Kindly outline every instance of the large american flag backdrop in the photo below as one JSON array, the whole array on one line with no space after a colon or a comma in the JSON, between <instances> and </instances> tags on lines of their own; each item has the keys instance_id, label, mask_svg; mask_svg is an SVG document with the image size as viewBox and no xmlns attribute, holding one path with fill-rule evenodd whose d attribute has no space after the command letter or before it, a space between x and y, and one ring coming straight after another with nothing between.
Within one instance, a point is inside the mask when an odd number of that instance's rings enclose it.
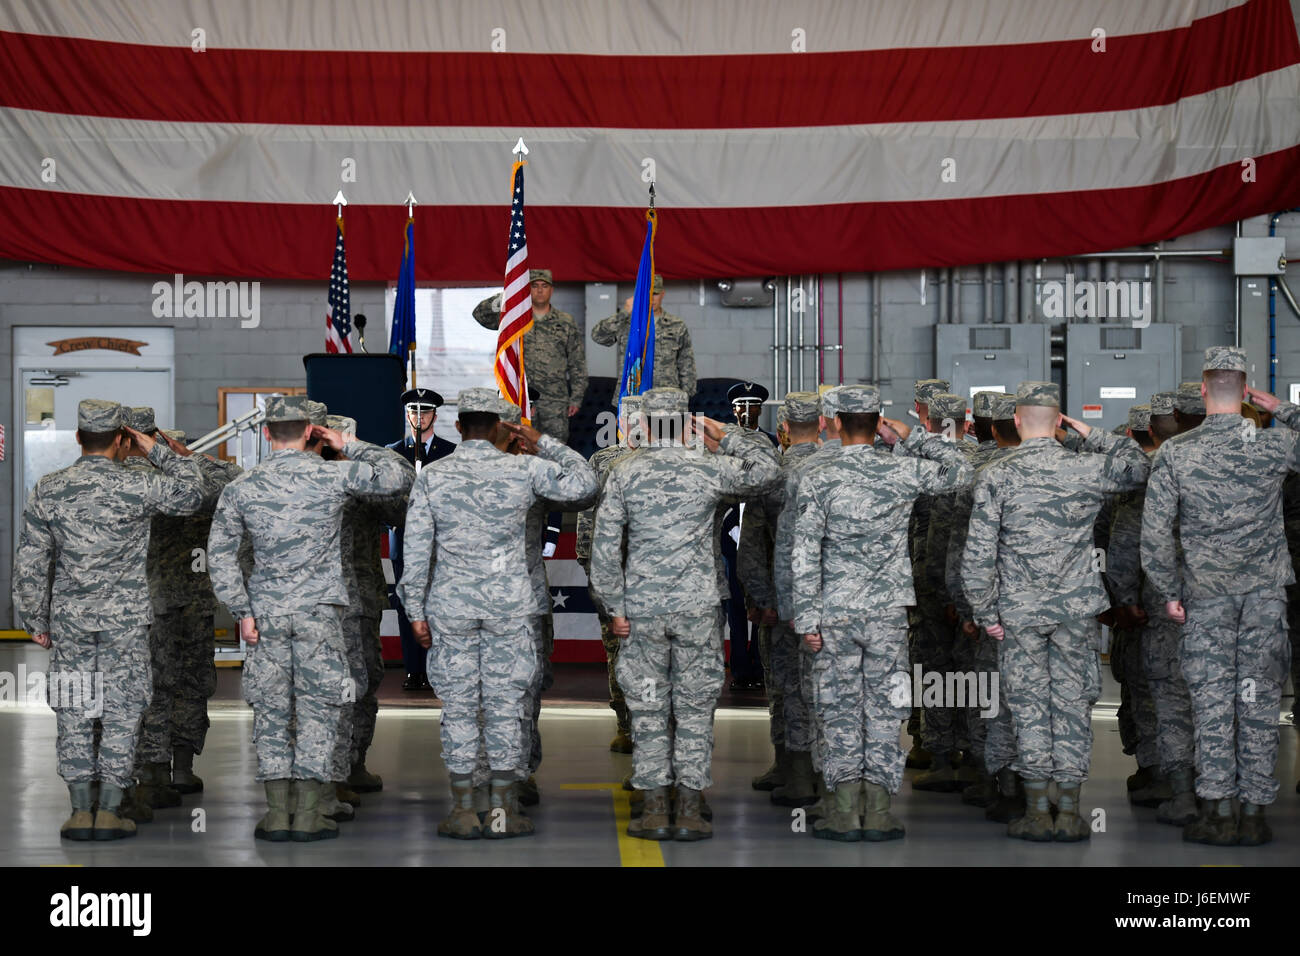
<instances>
[{"instance_id":1,"label":"large american flag backdrop","mask_svg":"<svg viewBox=\"0 0 1300 956\"><path fill-rule=\"evenodd\" d=\"M1300 44L1289 0L854 0L662 0L614 4L604 0L459 0L437 4L410 0L103 0L97 3L0 0L0 257L119 270L322 280L321 237L329 234L339 185L347 190L352 279L390 280L401 251L402 198L413 189L432 249L419 262L419 279L499 281L503 186L511 145L522 135L529 146L533 254L562 280L626 280L638 254L647 180L656 180L659 207L674 220L656 250L658 268L670 278L876 270L1054 256L1124 247L1300 204Z\"/></svg>"}]
</instances>

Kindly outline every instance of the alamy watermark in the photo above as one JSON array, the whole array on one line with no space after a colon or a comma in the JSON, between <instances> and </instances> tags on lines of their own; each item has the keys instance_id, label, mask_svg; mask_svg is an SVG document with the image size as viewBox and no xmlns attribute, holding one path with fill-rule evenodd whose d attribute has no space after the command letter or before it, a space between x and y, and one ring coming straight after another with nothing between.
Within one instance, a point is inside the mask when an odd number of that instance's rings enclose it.
<instances>
[{"instance_id":1,"label":"alamy watermark","mask_svg":"<svg viewBox=\"0 0 1300 956\"><path fill-rule=\"evenodd\" d=\"M241 318L241 328L257 328L260 323L260 281L184 281L184 275L177 273L171 283L161 280L155 283L151 290L154 296L151 313L157 318Z\"/></svg>"},{"instance_id":2,"label":"alamy watermark","mask_svg":"<svg viewBox=\"0 0 1300 956\"><path fill-rule=\"evenodd\" d=\"M29 671L26 665L19 663L16 672L0 671L0 704L23 707L43 707L47 705L55 710L80 711L87 717L98 718L104 715L104 682L102 672L60 670L47 673L39 670Z\"/></svg>"},{"instance_id":3,"label":"alamy watermark","mask_svg":"<svg viewBox=\"0 0 1300 956\"><path fill-rule=\"evenodd\" d=\"M1152 289L1150 280L1104 280L1076 279L1073 273L1067 273L1064 280L1046 280L1041 285L1041 305L1044 317L1048 319L1128 319L1134 328L1144 328L1150 325Z\"/></svg>"}]
</instances>

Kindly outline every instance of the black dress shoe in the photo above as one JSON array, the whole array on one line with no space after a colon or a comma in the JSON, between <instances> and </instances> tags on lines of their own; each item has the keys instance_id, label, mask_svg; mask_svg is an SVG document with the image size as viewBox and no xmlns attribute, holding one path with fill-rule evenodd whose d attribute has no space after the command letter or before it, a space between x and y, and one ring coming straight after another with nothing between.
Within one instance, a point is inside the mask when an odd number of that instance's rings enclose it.
<instances>
[{"instance_id":1,"label":"black dress shoe","mask_svg":"<svg viewBox=\"0 0 1300 956\"><path fill-rule=\"evenodd\" d=\"M402 689L406 691L416 691L421 689L421 677L414 674L408 673L402 684ZM427 678L424 678L426 685L427 683Z\"/></svg>"},{"instance_id":2,"label":"black dress shoe","mask_svg":"<svg viewBox=\"0 0 1300 956\"><path fill-rule=\"evenodd\" d=\"M747 689L747 682L738 677L733 677L730 683L730 689L734 692L742 692Z\"/></svg>"},{"instance_id":3,"label":"black dress shoe","mask_svg":"<svg viewBox=\"0 0 1300 956\"><path fill-rule=\"evenodd\" d=\"M432 692L433 689L427 677L424 673L419 676L419 690Z\"/></svg>"}]
</instances>

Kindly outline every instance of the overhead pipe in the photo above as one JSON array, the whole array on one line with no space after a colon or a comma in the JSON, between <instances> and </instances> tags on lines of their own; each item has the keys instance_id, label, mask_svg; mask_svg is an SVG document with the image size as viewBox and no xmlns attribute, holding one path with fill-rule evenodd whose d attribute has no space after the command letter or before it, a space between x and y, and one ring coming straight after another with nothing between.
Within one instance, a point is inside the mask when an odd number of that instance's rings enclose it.
<instances>
[{"instance_id":1,"label":"overhead pipe","mask_svg":"<svg viewBox=\"0 0 1300 956\"><path fill-rule=\"evenodd\" d=\"M881 329L882 307L882 281L879 273L873 273L871 289L872 327L873 342L872 347L872 383L880 387L882 334Z\"/></svg>"}]
</instances>

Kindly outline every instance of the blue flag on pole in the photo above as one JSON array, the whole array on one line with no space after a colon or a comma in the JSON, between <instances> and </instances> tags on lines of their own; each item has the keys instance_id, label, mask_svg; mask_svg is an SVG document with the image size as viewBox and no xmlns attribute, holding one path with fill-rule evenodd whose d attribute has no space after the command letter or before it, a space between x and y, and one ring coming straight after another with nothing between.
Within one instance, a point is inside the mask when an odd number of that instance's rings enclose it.
<instances>
[{"instance_id":1,"label":"blue flag on pole","mask_svg":"<svg viewBox=\"0 0 1300 956\"><path fill-rule=\"evenodd\" d=\"M620 415L623 396L638 395L654 386L655 325L651 302L654 268L653 245L656 223L656 212L652 209L647 212L646 234L634 291L629 332L618 396Z\"/></svg>"},{"instance_id":2,"label":"blue flag on pole","mask_svg":"<svg viewBox=\"0 0 1300 956\"><path fill-rule=\"evenodd\" d=\"M390 338L389 352L405 357L414 345L416 333L415 312L415 281L413 235L413 219L408 219L406 226L405 245L399 273Z\"/></svg>"}]
</instances>

